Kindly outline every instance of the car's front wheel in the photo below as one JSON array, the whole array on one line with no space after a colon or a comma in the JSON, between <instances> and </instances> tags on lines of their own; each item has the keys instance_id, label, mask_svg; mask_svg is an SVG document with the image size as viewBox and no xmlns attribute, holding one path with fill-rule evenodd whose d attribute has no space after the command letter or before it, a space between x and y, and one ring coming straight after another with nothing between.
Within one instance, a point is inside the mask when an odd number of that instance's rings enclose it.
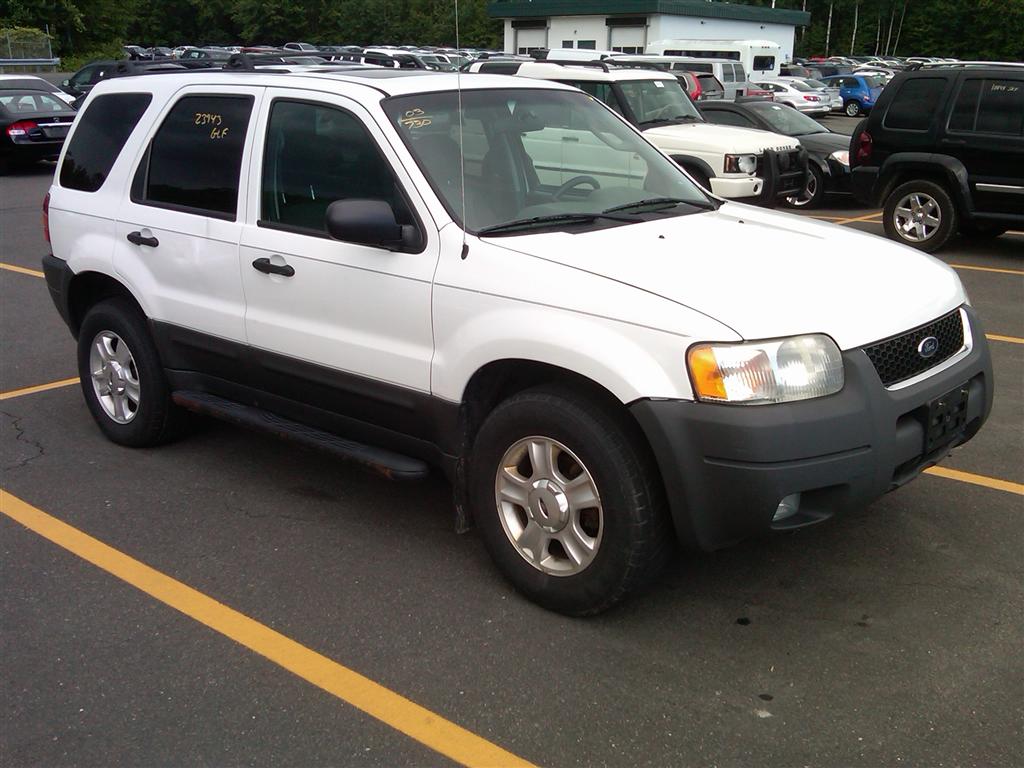
<instances>
[{"instance_id":1,"label":"car's front wheel","mask_svg":"<svg viewBox=\"0 0 1024 768\"><path fill-rule=\"evenodd\" d=\"M475 519L488 549L501 572L526 596L548 609L571 615L591 615L605 610L648 581L668 559L674 541L658 472L629 415L595 398L560 389L537 388L520 393L500 404L484 422L474 443L470 474L470 491Z\"/></svg>"},{"instance_id":2,"label":"car's front wheel","mask_svg":"<svg viewBox=\"0 0 1024 768\"><path fill-rule=\"evenodd\" d=\"M943 246L957 229L957 212L949 193L939 184L924 180L915 180L900 185L890 193L886 201L883 214L884 227L888 237L928 253L934 252Z\"/></svg>"},{"instance_id":3,"label":"car's front wheel","mask_svg":"<svg viewBox=\"0 0 1024 768\"><path fill-rule=\"evenodd\" d=\"M819 207L824 197L824 179L820 170L815 165L809 165L805 187L799 195L790 196L785 199L789 207L809 209Z\"/></svg>"},{"instance_id":4,"label":"car's front wheel","mask_svg":"<svg viewBox=\"0 0 1024 768\"><path fill-rule=\"evenodd\" d=\"M89 410L106 437L115 443L135 447L153 446L178 435L190 416L172 403L167 382L154 344L150 337L144 320L133 303L124 298L113 298L98 303L89 310L83 320L78 337L78 364L81 386Z\"/></svg>"}]
</instances>

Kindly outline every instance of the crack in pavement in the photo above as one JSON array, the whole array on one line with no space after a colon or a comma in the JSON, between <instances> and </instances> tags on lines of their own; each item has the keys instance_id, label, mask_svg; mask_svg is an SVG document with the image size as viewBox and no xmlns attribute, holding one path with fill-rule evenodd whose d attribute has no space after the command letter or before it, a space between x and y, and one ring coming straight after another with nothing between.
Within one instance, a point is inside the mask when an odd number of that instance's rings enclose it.
<instances>
[{"instance_id":1,"label":"crack in pavement","mask_svg":"<svg viewBox=\"0 0 1024 768\"><path fill-rule=\"evenodd\" d=\"M23 468L32 461L39 458L45 454L45 450L41 443L26 436L25 429L21 426L21 422L24 417L17 417L12 414L5 411L0 411L0 415L7 417L10 421L11 425L15 431L15 441L22 443L36 450L35 455L30 455L14 464L4 466L5 471Z\"/></svg>"}]
</instances>

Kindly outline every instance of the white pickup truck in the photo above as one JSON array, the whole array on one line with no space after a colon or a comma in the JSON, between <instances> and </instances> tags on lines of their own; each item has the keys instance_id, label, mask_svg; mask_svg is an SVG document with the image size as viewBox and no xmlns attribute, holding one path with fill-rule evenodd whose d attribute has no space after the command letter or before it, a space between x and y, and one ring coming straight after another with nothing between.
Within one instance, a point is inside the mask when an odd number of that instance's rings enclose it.
<instances>
[{"instance_id":1,"label":"white pickup truck","mask_svg":"<svg viewBox=\"0 0 1024 768\"><path fill-rule=\"evenodd\" d=\"M606 61L560 63L544 61L532 62L494 59L476 62L469 67L470 72L511 74L573 85L606 104L643 132L645 137L679 164L700 184L718 196L771 207L804 189L807 169L806 153L794 138L771 132L706 123L673 74L655 69L631 69ZM573 154L586 158L592 147L577 146L566 159L570 161ZM577 140L568 135L563 141L572 144ZM564 126L569 133L579 126Z\"/></svg>"}]
</instances>

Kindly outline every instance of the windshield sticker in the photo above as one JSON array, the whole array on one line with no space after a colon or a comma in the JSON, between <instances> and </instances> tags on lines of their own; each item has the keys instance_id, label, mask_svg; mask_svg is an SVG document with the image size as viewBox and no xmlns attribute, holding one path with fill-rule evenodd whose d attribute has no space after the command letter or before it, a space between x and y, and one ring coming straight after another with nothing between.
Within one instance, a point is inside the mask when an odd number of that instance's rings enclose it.
<instances>
[{"instance_id":1,"label":"windshield sticker","mask_svg":"<svg viewBox=\"0 0 1024 768\"><path fill-rule=\"evenodd\" d=\"M407 129L412 129L425 127L432 124L432 118L425 113L422 109L416 108L406 111L398 122Z\"/></svg>"},{"instance_id":2,"label":"windshield sticker","mask_svg":"<svg viewBox=\"0 0 1024 768\"><path fill-rule=\"evenodd\" d=\"M664 83L661 81L654 81L655 87L660 88L664 88Z\"/></svg>"}]
</instances>

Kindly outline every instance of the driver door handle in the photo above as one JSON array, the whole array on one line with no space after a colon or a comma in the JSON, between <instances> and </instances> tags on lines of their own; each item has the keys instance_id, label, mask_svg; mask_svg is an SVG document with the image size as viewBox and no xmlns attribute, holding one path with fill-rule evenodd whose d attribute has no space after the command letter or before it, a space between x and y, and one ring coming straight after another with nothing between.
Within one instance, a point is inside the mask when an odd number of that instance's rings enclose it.
<instances>
[{"instance_id":1,"label":"driver door handle","mask_svg":"<svg viewBox=\"0 0 1024 768\"><path fill-rule=\"evenodd\" d=\"M563 142L579 143L580 139L578 137L568 136L563 136L562 139Z\"/></svg>"},{"instance_id":2,"label":"driver door handle","mask_svg":"<svg viewBox=\"0 0 1024 768\"><path fill-rule=\"evenodd\" d=\"M158 246L159 242L157 238L152 236L144 236L141 231L134 231L127 234L126 239L130 242L136 245L150 247L154 248Z\"/></svg>"},{"instance_id":3,"label":"driver door handle","mask_svg":"<svg viewBox=\"0 0 1024 768\"><path fill-rule=\"evenodd\" d=\"M295 273L294 268L287 264L281 265L273 264L269 258L262 257L257 259L252 262L252 266L258 271L268 274L274 274L286 277L292 277Z\"/></svg>"}]
</instances>

